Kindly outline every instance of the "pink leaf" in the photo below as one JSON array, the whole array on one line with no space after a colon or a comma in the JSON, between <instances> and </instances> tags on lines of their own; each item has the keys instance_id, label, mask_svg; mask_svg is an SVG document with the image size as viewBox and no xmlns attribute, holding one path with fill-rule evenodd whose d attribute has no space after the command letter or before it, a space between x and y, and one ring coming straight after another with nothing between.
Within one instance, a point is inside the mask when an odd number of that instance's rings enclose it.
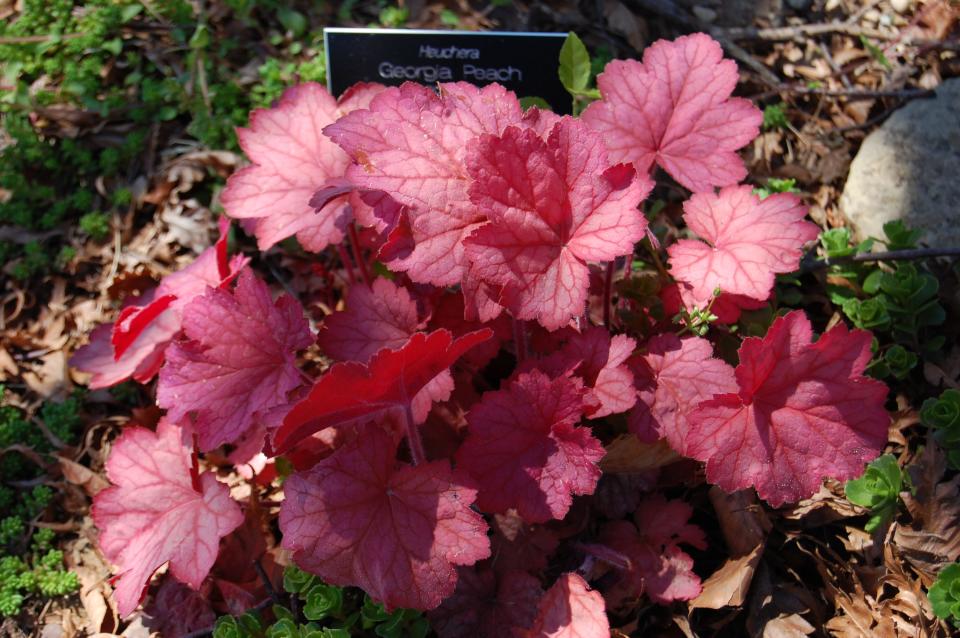
<instances>
[{"instance_id":1,"label":"pink leaf","mask_svg":"<svg viewBox=\"0 0 960 638\"><path fill-rule=\"evenodd\" d=\"M746 338L739 351L740 363L735 370L740 392L721 395L702 404L689 415L690 430L687 436L687 454L707 463L707 480L730 492L755 486L760 497L774 506L796 502L816 492L825 476L842 481L862 474L865 463L878 456L887 440L889 416L883 406L888 388L882 383L862 375L871 357L871 333L862 330L849 331L840 323L811 344L812 326L802 311L794 311L775 321L764 338Z\"/></svg>"},{"instance_id":2,"label":"pink leaf","mask_svg":"<svg viewBox=\"0 0 960 638\"><path fill-rule=\"evenodd\" d=\"M273 303L269 287L247 269L241 275L235 292L210 288L207 293L193 300L184 310L183 329L187 339L175 343L168 349L157 389L157 405L167 410L168 418L179 423L192 413L201 450L209 451L224 443L235 443L258 428L258 421L264 412L287 403L288 393L304 382L296 364L296 352L310 345L313 339L299 302L284 294Z\"/></svg>"},{"instance_id":3,"label":"pink leaf","mask_svg":"<svg viewBox=\"0 0 960 638\"><path fill-rule=\"evenodd\" d=\"M316 210L309 204L314 192L332 179L342 177L349 163L347 155L322 134L322 129L350 110L365 107L382 86L368 85L347 91L340 104L318 83L304 83L287 90L275 108L255 110L250 117L250 127L238 129L239 143L253 164L231 175L220 200L228 215L234 218L257 220L254 229L261 250L295 234L306 249L319 252L329 244L341 242L350 216L344 197L337 199Z\"/></svg>"},{"instance_id":4,"label":"pink leaf","mask_svg":"<svg viewBox=\"0 0 960 638\"><path fill-rule=\"evenodd\" d=\"M701 592L701 581L693 571L693 559L679 548L680 542L701 549L706 549L705 535L700 528L687 522L694 511L689 505L679 500L668 501L661 496L653 496L642 502L634 516L637 527L627 521L612 521L604 526L600 538L602 543L629 559L630 567L622 573L620 581L611 589L609 595L611 599L633 598L644 593L653 601L660 604L668 604L676 600L691 600Z\"/></svg>"},{"instance_id":5,"label":"pink leaf","mask_svg":"<svg viewBox=\"0 0 960 638\"><path fill-rule=\"evenodd\" d=\"M143 307L132 305L122 309L115 323L111 337L111 341L114 351L114 359L119 360L126 350L135 342L137 338L149 324L166 310L176 298L174 295L165 295L154 300Z\"/></svg>"},{"instance_id":6,"label":"pink leaf","mask_svg":"<svg viewBox=\"0 0 960 638\"><path fill-rule=\"evenodd\" d=\"M354 423L403 410L420 391L474 346L484 342L492 336L492 331L485 329L454 339L449 331L439 329L429 334L417 333L399 350L382 350L371 358L368 365L353 362L339 363L317 381L306 398L294 406L275 435L272 444L273 454L279 454L288 450L299 441L326 427Z\"/></svg>"},{"instance_id":7,"label":"pink leaf","mask_svg":"<svg viewBox=\"0 0 960 638\"><path fill-rule=\"evenodd\" d=\"M456 456L458 465L470 473L479 485L478 507L485 512L502 512L514 507L526 522L542 522L562 518L570 508L573 495L592 493L601 474L597 464L605 452L588 428L574 427L582 415L584 390L580 380L568 377L549 378L545 373L534 371L520 375L503 390L487 392L468 414L469 434Z\"/></svg>"},{"instance_id":8,"label":"pink leaf","mask_svg":"<svg viewBox=\"0 0 960 638\"><path fill-rule=\"evenodd\" d=\"M483 136L472 147L467 166L474 180L469 195L478 208L487 212L490 221L473 232L466 241L472 274L491 285L502 288L500 301L519 319L535 319L551 331L566 325L572 317L583 314L589 285L588 261L606 261L632 253L635 242L642 240L648 224L637 207L653 186L648 178L638 178L631 168L621 165L610 167L601 138L576 119L563 118L554 128L545 142L533 129L508 128L501 137Z\"/></svg>"},{"instance_id":9,"label":"pink leaf","mask_svg":"<svg viewBox=\"0 0 960 638\"><path fill-rule=\"evenodd\" d=\"M346 301L346 310L337 312L327 317L318 338L318 343L327 355L337 360L367 362L371 356L384 348L400 349L413 334L422 329L423 325L418 318L417 306L406 289L387 279L377 278L370 289L362 284L351 286Z\"/></svg>"},{"instance_id":10,"label":"pink leaf","mask_svg":"<svg viewBox=\"0 0 960 638\"><path fill-rule=\"evenodd\" d=\"M168 560L174 577L197 590L216 560L220 539L242 524L243 516L237 503L230 498L228 487L217 481L213 473L205 473L196 478L192 464L189 434L162 418L155 433L140 427L127 429L114 446L106 465L107 475L114 485L95 496L92 512L94 521L100 531L99 544L105 556L119 567L115 594L121 616L127 616L136 608L153 573Z\"/></svg>"},{"instance_id":11,"label":"pink leaf","mask_svg":"<svg viewBox=\"0 0 960 638\"><path fill-rule=\"evenodd\" d=\"M292 475L284 484L285 498L279 515L284 544L300 567L337 586L358 586L389 609L404 607L424 610L434 608L454 591L457 580L455 566L472 564L490 555L487 527L481 516L469 509L477 493L464 485L446 461L410 466L395 462L396 443L380 429L374 427L306 472Z\"/></svg>"},{"instance_id":12,"label":"pink leaf","mask_svg":"<svg viewBox=\"0 0 960 638\"><path fill-rule=\"evenodd\" d=\"M206 249L192 262L182 269L164 277L157 289L158 301L168 294L176 298L169 305L179 318L184 307L194 298L204 293L208 287L225 287L235 279L243 268L250 262L249 258L239 254L227 260L227 248L229 223L221 223L220 228L220 236L215 245Z\"/></svg>"},{"instance_id":13,"label":"pink leaf","mask_svg":"<svg viewBox=\"0 0 960 638\"><path fill-rule=\"evenodd\" d=\"M629 410L636 402L633 373L625 363L636 347L636 342L625 335L612 336L604 327L592 326L582 333L574 334L561 350L540 362L532 362L531 366L557 376L569 370L581 378L589 389L586 414L593 419Z\"/></svg>"},{"instance_id":14,"label":"pink leaf","mask_svg":"<svg viewBox=\"0 0 960 638\"><path fill-rule=\"evenodd\" d=\"M355 111L323 130L355 161L347 173L350 180L363 188L388 192L399 203L409 207L412 252L389 262L391 269L406 271L413 281L444 286L459 283L464 274L462 239L484 216L467 198L467 175L463 163L467 142L483 133L498 134L508 125L521 123L522 112L516 97L498 85L489 85L481 89L465 83L441 84L439 95L429 87L407 83L398 88L387 89L370 103L369 110Z\"/></svg>"},{"instance_id":15,"label":"pink leaf","mask_svg":"<svg viewBox=\"0 0 960 638\"><path fill-rule=\"evenodd\" d=\"M195 297L203 293L207 287L227 286L249 262L248 258L238 255L228 261L227 248L229 221L222 220L220 224L220 237L214 245L206 249L191 263L181 270L167 275L150 297L144 296L145 303L129 305L123 309L113 327L110 339L116 364L109 376L128 369L153 346L149 370L133 375L139 381L144 382L153 376L162 363L162 354L173 333L178 332L183 308ZM123 357L136 342L138 353L130 357ZM102 381L95 379L92 383L98 383L97 388ZM104 368L103 363L96 363L97 367ZM78 361L84 361L84 354Z\"/></svg>"},{"instance_id":16,"label":"pink leaf","mask_svg":"<svg viewBox=\"0 0 960 638\"><path fill-rule=\"evenodd\" d=\"M674 41L659 40L645 50L642 63L635 60L614 60L597 79L603 99L592 104L583 114L584 121L603 134L613 160L633 162L640 173L648 173L656 162L681 184L694 192L709 191L714 187L734 184L746 177L746 168L735 151L748 143L758 134L763 115L748 99L730 98L738 80L737 67L733 61L723 60L721 46L706 34L699 33L678 38Z\"/></svg>"},{"instance_id":17,"label":"pink leaf","mask_svg":"<svg viewBox=\"0 0 960 638\"><path fill-rule=\"evenodd\" d=\"M581 576L575 573L565 573L557 580L540 601L537 617L530 631L525 635L529 638L610 638L610 628L602 595L591 590Z\"/></svg>"},{"instance_id":18,"label":"pink leaf","mask_svg":"<svg viewBox=\"0 0 960 638\"><path fill-rule=\"evenodd\" d=\"M452 596L445 599L438 608L429 614L431 626L441 638L522 638L537 614L538 603L543 593L538 579L523 571L511 570L498 575L494 571L460 567L458 571L457 587Z\"/></svg>"},{"instance_id":19,"label":"pink leaf","mask_svg":"<svg viewBox=\"0 0 960 638\"><path fill-rule=\"evenodd\" d=\"M684 218L689 228L705 241L680 240L668 248L672 276L690 286L693 299L698 307L707 306L716 288L733 295L741 295L762 301L768 298L773 288L776 274L793 272L799 265L804 244L818 237L818 226L805 220L806 210L795 195L788 193L774 194L761 201L749 185L724 187L719 193L697 193L684 203Z\"/></svg>"},{"instance_id":20,"label":"pink leaf","mask_svg":"<svg viewBox=\"0 0 960 638\"><path fill-rule=\"evenodd\" d=\"M629 430L645 441L652 442L659 438L666 438L671 447L679 453L685 455L689 413L703 401L711 399L716 395L735 392L737 387L733 367L713 356L713 348L709 341L698 337L690 337L682 340L672 334L654 336L646 345L646 353L631 360L640 401L628 418Z\"/></svg>"},{"instance_id":21,"label":"pink leaf","mask_svg":"<svg viewBox=\"0 0 960 638\"><path fill-rule=\"evenodd\" d=\"M114 323L101 325L93 330L88 344L78 349L70 359L70 365L93 376L88 384L91 389L98 389L112 386L132 378L141 383L146 383L157 373L163 362L165 350L174 336L180 329L179 319L173 311L161 313L143 326L138 326L139 331L120 356L116 358L113 343ZM143 307L148 306L157 291L153 290L138 300Z\"/></svg>"}]
</instances>

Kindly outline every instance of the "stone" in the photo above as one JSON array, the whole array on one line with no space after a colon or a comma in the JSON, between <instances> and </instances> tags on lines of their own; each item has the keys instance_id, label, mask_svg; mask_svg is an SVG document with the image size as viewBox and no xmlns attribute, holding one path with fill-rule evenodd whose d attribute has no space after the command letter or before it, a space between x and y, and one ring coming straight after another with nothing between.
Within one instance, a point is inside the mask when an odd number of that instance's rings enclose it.
<instances>
[{"instance_id":1,"label":"stone","mask_svg":"<svg viewBox=\"0 0 960 638\"><path fill-rule=\"evenodd\" d=\"M911 4L911 0L891 0L890 4L894 11L900 14L906 13L909 9Z\"/></svg>"},{"instance_id":2,"label":"stone","mask_svg":"<svg viewBox=\"0 0 960 638\"><path fill-rule=\"evenodd\" d=\"M871 237L883 238L882 224L900 218L910 227L923 231L921 243L936 248L960 247L960 89L960 77L944 81L937 89L935 98L915 99L894 113L876 130L867 136L852 163L840 202L840 210L852 227L858 240Z\"/></svg>"}]
</instances>

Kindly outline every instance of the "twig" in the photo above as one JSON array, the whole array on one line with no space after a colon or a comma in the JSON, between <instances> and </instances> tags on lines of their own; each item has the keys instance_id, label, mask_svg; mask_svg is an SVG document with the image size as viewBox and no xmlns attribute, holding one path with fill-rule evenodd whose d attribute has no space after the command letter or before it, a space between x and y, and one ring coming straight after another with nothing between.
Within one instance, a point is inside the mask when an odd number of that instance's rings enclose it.
<instances>
[{"instance_id":1,"label":"twig","mask_svg":"<svg viewBox=\"0 0 960 638\"><path fill-rule=\"evenodd\" d=\"M259 558L254 560L254 567L258 575L262 581L267 592L271 599L279 604L281 601L279 596L264 568L263 567Z\"/></svg>"},{"instance_id":2,"label":"twig","mask_svg":"<svg viewBox=\"0 0 960 638\"><path fill-rule=\"evenodd\" d=\"M813 36L834 33L840 33L856 37L862 35L869 38L881 40L892 40L898 35L874 29L860 27L856 23L846 22L839 22L821 23L769 28L739 27L724 29L713 29L712 35L721 34L730 39L737 40L759 40L776 41L791 40L803 36Z\"/></svg>"},{"instance_id":3,"label":"twig","mask_svg":"<svg viewBox=\"0 0 960 638\"><path fill-rule=\"evenodd\" d=\"M817 95L827 97L842 97L850 101L881 98L885 97L907 99L931 97L935 96L935 91L930 89L869 90L849 89L833 89L813 88L800 84L778 84L769 90L749 96L750 100L756 102L761 101L782 93L791 93L797 95Z\"/></svg>"},{"instance_id":4,"label":"twig","mask_svg":"<svg viewBox=\"0 0 960 638\"><path fill-rule=\"evenodd\" d=\"M53 35L12 36L4 37L0 37L0 45L29 44L40 43L57 40L69 40L79 38L85 35L81 33L70 33L57 36Z\"/></svg>"},{"instance_id":5,"label":"twig","mask_svg":"<svg viewBox=\"0 0 960 638\"><path fill-rule=\"evenodd\" d=\"M189 633L184 634L182 638L205 638L212 635L216 625L212 625ZM270 606L273 602L273 598L267 598L248 610L244 613L260 612Z\"/></svg>"},{"instance_id":6,"label":"twig","mask_svg":"<svg viewBox=\"0 0 960 638\"><path fill-rule=\"evenodd\" d=\"M849 90L853 88L852 84L849 78L842 68L837 64L831 53L829 48L823 42L819 42L819 46L821 53L833 71L835 75L839 76L845 88Z\"/></svg>"},{"instance_id":7,"label":"twig","mask_svg":"<svg viewBox=\"0 0 960 638\"><path fill-rule=\"evenodd\" d=\"M862 253L844 257L815 259L804 259L799 270L801 274L829 267L837 264L855 262L853 263L883 261L906 261L937 258L942 257L960 257L960 248L923 248L871 253Z\"/></svg>"},{"instance_id":8,"label":"twig","mask_svg":"<svg viewBox=\"0 0 960 638\"><path fill-rule=\"evenodd\" d=\"M908 88L895 90L871 90L849 89L831 89L813 88L801 85L780 85L778 92L788 92L803 95L817 95L833 97L845 97L851 100L869 99L889 97L909 99L913 98L934 96L935 91L931 89Z\"/></svg>"},{"instance_id":9,"label":"twig","mask_svg":"<svg viewBox=\"0 0 960 638\"><path fill-rule=\"evenodd\" d=\"M751 69L759 75L763 82L773 87L778 86L781 82L772 71L757 60L745 50L734 42L722 29L712 28L695 17L680 10L675 3L668 0L632 0L633 3L642 9L664 17L688 29L709 32L731 56Z\"/></svg>"}]
</instances>

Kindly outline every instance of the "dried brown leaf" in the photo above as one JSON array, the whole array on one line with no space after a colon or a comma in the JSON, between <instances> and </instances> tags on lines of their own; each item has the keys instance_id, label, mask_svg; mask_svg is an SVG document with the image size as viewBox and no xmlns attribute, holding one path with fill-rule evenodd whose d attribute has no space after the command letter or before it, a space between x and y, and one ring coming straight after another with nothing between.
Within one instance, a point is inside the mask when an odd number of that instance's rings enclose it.
<instances>
[{"instance_id":1,"label":"dried brown leaf","mask_svg":"<svg viewBox=\"0 0 960 638\"><path fill-rule=\"evenodd\" d=\"M88 496L92 497L107 487L109 487L109 483L104 477L85 466L67 458L60 456L58 460L65 479L69 482L77 486L81 487Z\"/></svg>"},{"instance_id":2,"label":"dried brown leaf","mask_svg":"<svg viewBox=\"0 0 960 638\"><path fill-rule=\"evenodd\" d=\"M750 553L740 557L728 559L725 563L704 582L701 594L690 602L690 608L718 609L729 606L738 607L742 605L746 599L754 574L763 554L765 546L761 544L755 547Z\"/></svg>"},{"instance_id":3,"label":"dried brown leaf","mask_svg":"<svg viewBox=\"0 0 960 638\"><path fill-rule=\"evenodd\" d=\"M669 446L664 439L651 444L641 442L635 435L627 434L618 437L606 447L606 454L600 462L601 469L606 473L636 473L665 466L681 459Z\"/></svg>"}]
</instances>

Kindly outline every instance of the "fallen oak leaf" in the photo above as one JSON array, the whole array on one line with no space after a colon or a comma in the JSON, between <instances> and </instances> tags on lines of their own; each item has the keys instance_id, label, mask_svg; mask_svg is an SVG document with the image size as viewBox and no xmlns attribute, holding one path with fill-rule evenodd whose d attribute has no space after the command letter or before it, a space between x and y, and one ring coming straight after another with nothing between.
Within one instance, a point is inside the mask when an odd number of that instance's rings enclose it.
<instances>
[{"instance_id":1,"label":"fallen oak leaf","mask_svg":"<svg viewBox=\"0 0 960 638\"><path fill-rule=\"evenodd\" d=\"M691 609L703 608L710 609L720 609L724 607L740 607L746 600L755 571L760 562L766 544L759 544L751 552L742 556L727 559L722 566L703 582L701 593L689 603Z\"/></svg>"}]
</instances>

